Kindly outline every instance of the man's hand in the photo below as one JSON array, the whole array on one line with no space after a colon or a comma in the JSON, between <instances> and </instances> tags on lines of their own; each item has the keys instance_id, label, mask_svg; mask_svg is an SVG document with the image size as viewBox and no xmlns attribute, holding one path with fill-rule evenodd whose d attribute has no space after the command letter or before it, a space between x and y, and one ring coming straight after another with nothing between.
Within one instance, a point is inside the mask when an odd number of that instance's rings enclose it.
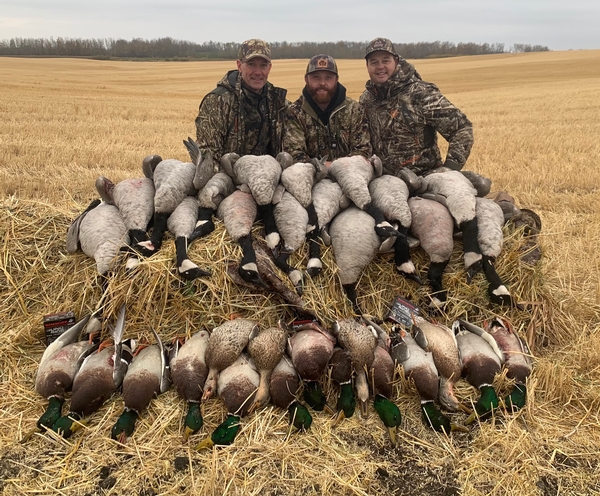
<instances>
[{"instance_id":1,"label":"man's hand","mask_svg":"<svg viewBox=\"0 0 600 496\"><path fill-rule=\"evenodd\" d=\"M449 158L447 158L444 164L444 167L446 167L452 170L459 171L462 169L462 166L461 166L453 160Z\"/></svg>"}]
</instances>

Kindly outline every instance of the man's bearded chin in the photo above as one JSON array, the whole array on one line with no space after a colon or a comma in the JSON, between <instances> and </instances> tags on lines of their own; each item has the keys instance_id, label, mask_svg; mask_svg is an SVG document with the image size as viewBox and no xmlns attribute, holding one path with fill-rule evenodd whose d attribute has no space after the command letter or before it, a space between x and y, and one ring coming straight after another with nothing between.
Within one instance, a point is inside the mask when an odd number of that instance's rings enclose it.
<instances>
[{"instance_id":1,"label":"man's bearded chin","mask_svg":"<svg viewBox=\"0 0 600 496\"><path fill-rule=\"evenodd\" d=\"M309 93L315 102L321 104L325 104L330 102L333 97L335 93L335 89L331 90L326 90L326 93L319 93L317 88L316 90L308 89Z\"/></svg>"}]
</instances>

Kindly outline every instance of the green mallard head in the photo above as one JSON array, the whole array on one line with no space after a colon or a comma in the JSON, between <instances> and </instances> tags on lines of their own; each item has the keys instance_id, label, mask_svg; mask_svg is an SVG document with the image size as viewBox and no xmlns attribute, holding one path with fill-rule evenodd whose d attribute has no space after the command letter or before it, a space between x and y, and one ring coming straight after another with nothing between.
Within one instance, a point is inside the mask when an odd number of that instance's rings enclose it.
<instances>
[{"instance_id":1,"label":"green mallard head","mask_svg":"<svg viewBox=\"0 0 600 496\"><path fill-rule=\"evenodd\" d=\"M84 424L81 420L82 419L80 415L73 412L69 412L69 414L61 417L56 421L52 427L52 430L56 432L60 435L65 438L69 438L73 433L82 428Z\"/></svg>"},{"instance_id":2,"label":"green mallard head","mask_svg":"<svg viewBox=\"0 0 600 496\"><path fill-rule=\"evenodd\" d=\"M49 398L48 406L46 410L42 415L37 422L37 426L41 431L45 427L51 429L52 427L61 416L62 414L62 407L64 403L64 398L60 398L55 396Z\"/></svg>"},{"instance_id":3,"label":"green mallard head","mask_svg":"<svg viewBox=\"0 0 600 496\"><path fill-rule=\"evenodd\" d=\"M516 384L512 391L504 400L507 409L513 412L517 411L524 407L526 403L527 391L526 385L522 384Z\"/></svg>"},{"instance_id":4,"label":"green mallard head","mask_svg":"<svg viewBox=\"0 0 600 496\"><path fill-rule=\"evenodd\" d=\"M475 408L473 412L465 422L467 424L472 423L477 417L481 420L485 420L490 417L493 411L499 407L499 400L495 390L491 385L483 385L479 388L481 393L480 397L475 404Z\"/></svg>"},{"instance_id":5,"label":"green mallard head","mask_svg":"<svg viewBox=\"0 0 600 496\"><path fill-rule=\"evenodd\" d=\"M339 413L339 421L343 418L349 418L353 416L356 406L356 401L351 381L346 383L341 384L340 390L340 394L337 402L336 407Z\"/></svg>"},{"instance_id":6,"label":"green mallard head","mask_svg":"<svg viewBox=\"0 0 600 496\"><path fill-rule=\"evenodd\" d=\"M448 435L452 431L469 432L469 430L464 426L452 423L449 418L440 411L432 401L421 403L422 417L424 423L438 432Z\"/></svg>"},{"instance_id":7,"label":"green mallard head","mask_svg":"<svg viewBox=\"0 0 600 496\"><path fill-rule=\"evenodd\" d=\"M441 412L432 401L421 404L422 416L424 423L439 432L449 434L452 429L450 419Z\"/></svg>"},{"instance_id":8,"label":"green mallard head","mask_svg":"<svg viewBox=\"0 0 600 496\"><path fill-rule=\"evenodd\" d=\"M194 434L200 430L203 425L203 419L200 408L200 404L197 402L188 402L188 411L184 423L184 429L183 440L186 442L190 435Z\"/></svg>"},{"instance_id":9,"label":"green mallard head","mask_svg":"<svg viewBox=\"0 0 600 496\"><path fill-rule=\"evenodd\" d=\"M308 410L305 406L296 401L293 401L288 408L289 420L290 424L294 426L296 429L304 431L310 428L313 419Z\"/></svg>"},{"instance_id":10,"label":"green mallard head","mask_svg":"<svg viewBox=\"0 0 600 496\"><path fill-rule=\"evenodd\" d=\"M386 398L380 395L377 395L374 400L374 407L383 423L387 428L393 445L396 445L396 432L397 428L401 423L402 417L399 408L392 402Z\"/></svg>"},{"instance_id":11,"label":"green mallard head","mask_svg":"<svg viewBox=\"0 0 600 496\"><path fill-rule=\"evenodd\" d=\"M126 442L127 437L131 436L135 428L135 423L138 417L138 413L133 410L125 409L114 425L111 431L111 437L113 440L117 440L122 443Z\"/></svg>"},{"instance_id":12,"label":"green mallard head","mask_svg":"<svg viewBox=\"0 0 600 496\"><path fill-rule=\"evenodd\" d=\"M225 446L233 443L237 435L241 425L241 420L239 416L229 414L225 421L218 426L213 432L210 437L205 439L198 445L197 449L200 450L205 448L209 448L215 445L221 445Z\"/></svg>"},{"instance_id":13,"label":"green mallard head","mask_svg":"<svg viewBox=\"0 0 600 496\"><path fill-rule=\"evenodd\" d=\"M305 401L313 410L318 411L323 411L326 405L326 397L322 390L319 381L307 381L304 388L303 397Z\"/></svg>"}]
</instances>

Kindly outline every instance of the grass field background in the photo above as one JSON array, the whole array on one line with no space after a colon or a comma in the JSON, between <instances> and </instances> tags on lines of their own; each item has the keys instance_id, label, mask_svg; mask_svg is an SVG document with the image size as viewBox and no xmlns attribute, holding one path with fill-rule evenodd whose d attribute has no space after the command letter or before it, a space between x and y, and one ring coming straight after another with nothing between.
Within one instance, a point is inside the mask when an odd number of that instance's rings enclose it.
<instances>
[{"instance_id":1,"label":"grass field background","mask_svg":"<svg viewBox=\"0 0 600 496\"><path fill-rule=\"evenodd\" d=\"M182 140L195 134L194 120L200 100L235 63L231 62L120 62L70 59L0 59L0 287L0 373L0 492L7 494L259 494L519 494L600 494L600 335L600 254L600 51L571 51L465 57L412 61L423 78L433 83L474 122L475 144L466 167L493 179L492 191L507 190L521 206L533 209L542 217L542 262L533 269L516 267L519 258L511 255L519 241L510 241L498 268L519 300L535 301L528 313L488 308L458 277L448 280L457 297L448 318L474 315L478 320L497 311L512 319L520 331L528 330L534 321L536 368L531 380L532 397L524 412L474 427L469 434L446 437L434 434L420 424L414 389L401 378L397 390L405 421L397 448L392 448L374 411L368 420L354 418L335 428L323 414L317 414L311 432L285 440L285 413L269 409L249 419L233 447L195 453L194 444L222 420L225 411L216 401L206 407L204 432L188 444L181 443L180 429L183 407L173 390L157 399L139 422L137 431L125 447L107 439L109 431L123 404L117 395L92 418L90 427L67 441L40 434L24 445L17 443L42 412L45 402L33 391L36 365L43 352L42 314L73 308L79 315L94 308L99 291L92 285L95 265L83 255L68 256L63 244L67 225L96 195L93 182L101 174L115 181L141 175L141 158L157 152L164 158L188 159ZM166 247L162 259L145 264L145 279L114 285L134 299L130 331L144 334L151 323L169 337L217 322L247 304L267 321L273 321L282 309L265 298L234 289L223 274L195 287L197 299L184 298L171 275L173 247ZM378 263L363 277L363 300L368 309L383 307L394 294L405 293L405 283L396 279L389 264ZM269 81L288 89L288 99L295 100L301 92L306 61L275 60ZM235 252L220 226L206 243L192 246L193 259L221 261ZM363 60L339 60L340 79L352 97L359 98L368 75ZM331 319L350 311L332 275L325 283L336 287L330 301L323 295L325 282L309 282L308 294L323 299L322 311ZM152 291L141 286L142 281L160 281ZM451 269L460 272L458 251ZM377 282L393 281L393 287L379 288ZM459 391L472 396L467 385Z\"/></svg>"}]
</instances>

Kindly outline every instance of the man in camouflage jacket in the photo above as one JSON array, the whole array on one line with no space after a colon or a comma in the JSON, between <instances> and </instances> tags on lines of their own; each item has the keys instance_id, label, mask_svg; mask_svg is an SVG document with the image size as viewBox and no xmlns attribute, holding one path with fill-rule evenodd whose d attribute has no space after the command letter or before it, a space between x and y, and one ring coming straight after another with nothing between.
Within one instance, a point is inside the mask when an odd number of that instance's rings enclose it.
<instances>
[{"instance_id":1,"label":"man in camouflage jacket","mask_svg":"<svg viewBox=\"0 0 600 496\"><path fill-rule=\"evenodd\" d=\"M287 109L286 89L275 87L266 80L271 69L271 52L267 43L257 39L250 39L241 44L238 55L237 70L229 71L219 82L216 88L204 97L199 107L199 113L195 120L197 142L203 155L210 151L217 162L224 153L233 152L243 155L247 154L276 156L282 149L282 138L286 107Z\"/></svg>"},{"instance_id":2,"label":"man in camouflage jacket","mask_svg":"<svg viewBox=\"0 0 600 496\"><path fill-rule=\"evenodd\" d=\"M298 162L307 162L314 158L325 158L328 162L344 156L360 155L366 158L371 157L371 146L368 125L363 107L356 101L346 96L346 88L339 83L336 61L328 55L320 54L311 58L307 67L305 78L306 85L299 99L290 105L287 114L283 148Z\"/></svg>"},{"instance_id":3,"label":"man in camouflage jacket","mask_svg":"<svg viewBox=\"0 0 600 496\"><path fill-rule=\"evenodd\" d=\"M443 165L455 170L460 170L465 164L473 144L473 134L472 125L468 118L444 96L434 84L423 81L413 66L396 53L390 40L383 38L377 38L367 45L366 57L367 67L371 79L366 83L366 89L359 100L365 106L369 122L373 152L382 159L385 174L397 175L401 167L407 167L418 175L425 175L432 170ZM449 142L446 159L442 162L441 154L437 144L437 131Z\"/></svg>"}]
</instances>

